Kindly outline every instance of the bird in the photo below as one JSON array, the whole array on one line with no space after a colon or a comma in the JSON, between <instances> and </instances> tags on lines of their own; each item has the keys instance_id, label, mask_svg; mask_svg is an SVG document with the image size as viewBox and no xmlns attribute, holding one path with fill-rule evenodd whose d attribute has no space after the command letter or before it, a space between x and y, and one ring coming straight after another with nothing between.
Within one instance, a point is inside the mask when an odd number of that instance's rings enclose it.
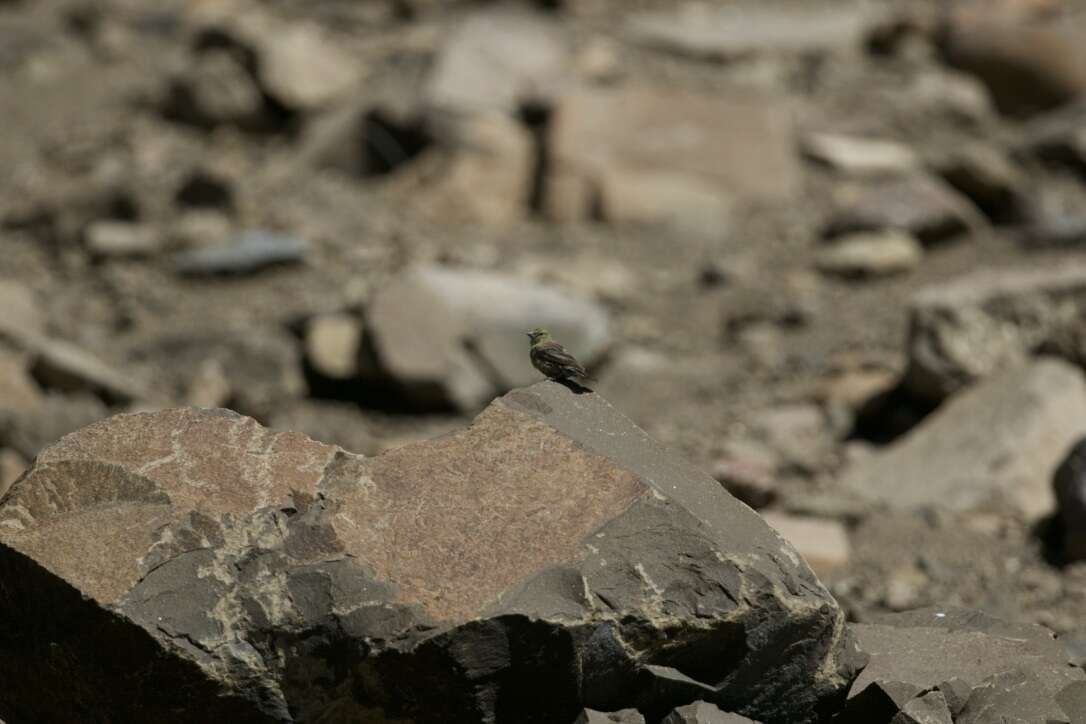
<instances>
[{"instance_id":1,"label":"bird","mask_svg":"<svg viewBox=\"0 0 1086 724\"><path fill-rule=\"evenodd\" d=\"M526 333L530 340L530 359L533 366L550 379L561 382L573 382L577 379L585 380L590 379L583 365L559 343L554 340L550 332L542 328L535 328Z\"/></svg>"}]
</instances>

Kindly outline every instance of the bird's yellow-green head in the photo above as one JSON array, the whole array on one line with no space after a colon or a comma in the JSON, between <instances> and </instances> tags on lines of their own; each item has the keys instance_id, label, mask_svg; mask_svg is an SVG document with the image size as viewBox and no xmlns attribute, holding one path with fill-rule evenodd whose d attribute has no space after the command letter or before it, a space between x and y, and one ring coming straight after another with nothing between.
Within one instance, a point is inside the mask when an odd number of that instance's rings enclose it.
<instances>
[{"instance_id":1,"label":"bird's yellow-green head","mask_svg":"<svg viewBox=\"0 0 1086 724\"><path fill-rule=\"evenodd\" d=\"M546 329L540 328L535 328L526 333L530 340L532 346L548 342L552 340L551 334Z\"/></svg>"}]
</instances>

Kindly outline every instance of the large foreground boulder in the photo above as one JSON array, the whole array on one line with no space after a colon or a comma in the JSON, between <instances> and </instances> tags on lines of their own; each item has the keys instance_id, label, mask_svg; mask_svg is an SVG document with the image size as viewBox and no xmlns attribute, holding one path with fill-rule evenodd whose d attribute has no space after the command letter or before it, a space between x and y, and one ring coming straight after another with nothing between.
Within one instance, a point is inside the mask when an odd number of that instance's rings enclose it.
<instances>
[{"instance_id":1,"label":"large foreground boulder","mask_svg":"<svg viewBox=\"0 0 1086 724\"><path fill-rule=\"evenodd\" d=\"M594 393L579 394L547 381L512 393L491 404L466 431L365 458L293 433L274 433L233 412L186 409L116 416L69 435L43 453L0 503L0 715L13 721L68 722L77 711L81 721L262 722L572 722L585 707L608 712L636 706L650 722L698 699L763 722L806 722L836 704L859 664L838 606L788 543L706 474L673 456Z\"/></svg>"}]
</instances>

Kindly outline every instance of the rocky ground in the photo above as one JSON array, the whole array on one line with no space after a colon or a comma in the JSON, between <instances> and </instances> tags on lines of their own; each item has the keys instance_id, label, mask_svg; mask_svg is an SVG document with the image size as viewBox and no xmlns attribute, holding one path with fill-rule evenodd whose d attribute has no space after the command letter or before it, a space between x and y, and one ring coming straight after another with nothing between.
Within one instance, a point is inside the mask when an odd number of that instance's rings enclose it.
<instances>
[{"instance_id":1,"label":"rocky ground","mask_svg":"<svg viewBox=\"0 0 1086 724\"><path fill-rule=\"evenodd\" d=\"M965 607L1056 632L1073 661L1086 661L1085 485L1078 441L1086 435L1086 99L1086 4L1077 1L692 3L579 0L537 3L390 1L100 3L0 0L0 495L59 437L113 414L190 406L231 408L275 430L292 430L367 457L463 429L496 397L539 378L527 363L526 328L545 326L592 367L598 395L755 509L799 550L852 623L912 629L919 623L870 624L886 615L928 607ZM692 698L662 696L645 703L617 695L608 700L659 717ZM917 684L908 701L940 694L956 721L973 721L934 680ZM708 698L736 705L726 686ZM782 716L748 704L744 713ZM969 684L1007 672L982 671Z\"/></svg>"}]
</instances>

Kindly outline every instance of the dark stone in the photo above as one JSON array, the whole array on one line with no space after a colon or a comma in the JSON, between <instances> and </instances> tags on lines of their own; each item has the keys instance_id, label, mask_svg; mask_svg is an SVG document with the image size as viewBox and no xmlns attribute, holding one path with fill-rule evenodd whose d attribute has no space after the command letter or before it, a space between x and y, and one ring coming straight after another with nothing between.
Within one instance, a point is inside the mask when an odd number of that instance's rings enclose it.
<instances>
[{"instance_id":1,"label":"dark stone","mask_svg":"<svg viewBox=\"0 0 1086 724\"><path fill-rule=\"evenodd\" d=\"M1006 664L1009 670L993 675L975 687L966 705L956 720L956 724L988 724L998 722L1043 722L1047 724L1071 724L1071 720L1065 713L1055 698L1064 686L1056 686L1043 675L1023 668L1014 668L1015 662L1009 660Z\"/></svg>"},{"instance_id":2,"label":"dark stone","mask_svg":"<svg viewBox=\"0 0 1086 724\"><path fill-rule=\"evenodd\" d=\"M574 724L645 724L645 718L635 709L626 709L610 712L603 712L585 708L574 722Z\"/></svg>"},{"instance_id":3,"label":"dark stone","mask_svg":"<svg viewBox=\"0 0 1086 724\"><path fill-rule=\"evenodd\" d=\"M1033 692L1034 680L1046 682L1032 697L1047 708L1053 694L1072 682L1086 680L1086 674L1068 665L1062 649L1048 630L1040 626L1006 622L977 611L954 609L924 609L882 617L878 623L852 625L861 649L870 656L870 662L853 683L840 721L873 724L889 722L915 698L937 690L948 712L972 710L977 717L983 702L997 701L1001 707L1017 675L1023 671ZM924 704L913 704L909 717L940 710L931 699ZM977 695L984 686L991 691ZM968 721L995 721L975 718Z\"/></svg>"},{"instance_id":4,"label":"dark stone","mask_svg":"<svg viewBox=\"0 0 1086 724\"><path fill-rule=\"evenodd\" d=\"M714 705L704 701L697 702L676 708L662 720L660 724L759 724L748 718L732 713L724 712Z\"/></svg>"},{"instance_id":5,"label":"dark stone","mask_svg":"<svg viewBox=\"0 0 1086 724\"><path fill-rule=\"evenodd\" d=\"M1064 559L1070 562L1086 559L1086 437L1074 444L1056 470L1053 481L1057 505L1057 512L1062 543L1062 552Z\"/></svg>"},{"instance_id":6,"label":"dark stone","mask_svg":"<svg viewBox=\"0 0 1086 724\"><path fill-rule=\"evenodd\" d=\"M938 689L919 696L907 702L891 721L891 724L953 724L950 711L943 695Z\"/></svg>"},{"instance_id":7,"label":"dark stone","mask_svg":"<svg viewBox=\"0 0 1086 724\"><path fill-rule=\"evenodd\" d=\"M250 274L267 267L302 262L308 246L305 241L292 236L274 232L258 230L246 232L231 244L194 249L180 253L175 257L174 266L177 273L186 276L235 275Z\"/></svg>"}]
</instances>

